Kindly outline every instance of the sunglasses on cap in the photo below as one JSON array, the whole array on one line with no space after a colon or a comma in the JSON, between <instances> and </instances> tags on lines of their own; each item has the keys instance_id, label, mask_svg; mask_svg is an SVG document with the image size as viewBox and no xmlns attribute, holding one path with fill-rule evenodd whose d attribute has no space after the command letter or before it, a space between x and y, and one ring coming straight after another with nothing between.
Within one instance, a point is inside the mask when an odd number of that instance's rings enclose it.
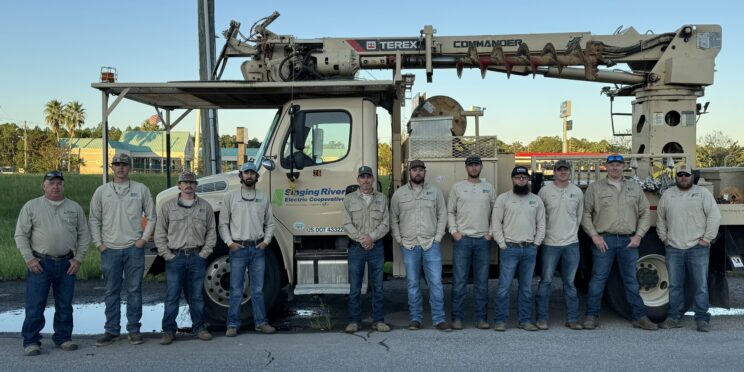
<instances>
[{"instance_id":1,"label":"sunglasses on cap","mask_svg":"<svg viewBox=\"0 0 744 372\"><path fill-rule=\"evenodd\" d=\"M45 178L49 179L54 178L62 178L63 176L61 172L57 171L51 171L45 174Z\"/></svg>"},{"instance_id":2,"label":"sunglasses on cap","mask_svg":"<svg viewBox=\"0 0 744 372\"><path fill-rule=\"evenodd\" d=\"M622 155L611 155L609 156L608 156L607 160L608 164L610 162L624 162L624 159Z\"/></svg>"},{"instance_id":3,"label":"sunglasses on cap","mask_svg":"<svg viewBox=\"0 0 744 372\"><path fill-rule=\"evenodd\" d=\"M691 177L691 174L686 172L679 172L675 175L678 177Z\"/></svg>"}]
</instances>

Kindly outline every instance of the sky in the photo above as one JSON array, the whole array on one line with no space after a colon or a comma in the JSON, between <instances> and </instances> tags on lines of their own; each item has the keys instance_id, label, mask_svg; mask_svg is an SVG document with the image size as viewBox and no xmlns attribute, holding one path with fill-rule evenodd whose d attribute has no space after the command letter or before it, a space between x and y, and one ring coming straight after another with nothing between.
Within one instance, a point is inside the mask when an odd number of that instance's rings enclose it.
<instances>
[{"instance_id":1,"label":"sky","mask_svg":"<svg viewBox=\"0 0 744 372\"><path fill-rule=\"evenodd\" d=\"M446 1L413 2L380 0L372 2L325 1L321 2L215 0L215 18L218 52L224 43L221 33L233 19L242 22L244 33L257 20L279 10L281 16L268 28L278 34L290 34L303 39L326 37L417 37L424 25L433 25L440 36L493 35L535 33L589 32L596 35L610 35L619 27L634 27L640 34L649 31L656 33L672 32L686 24L720 24L723 29L723 48L716 60L715 82L698 102L710 102L709 113L698 122L698 137L718 130L740 143L744 142L744 127L739 122L737 104L744 79L736 61L744 61L744 26L741 20L744 6L732 1L632 1L612 2L582 1L544 1L522 2L483 1L456 2ZM114 2L87 0L47 1L25 0L0 2L0 123L13 122L44 126L43 107L48 100L80 101L87 110L86 127L95 127L101 119L101 93L89 85L97 81L102 65L117 68L120 82L157 82L198 80L198 59L197 0L133 0ZM561 136L560 103L569 98L572 102L574 130L568 136L594 140L611 139L609 100L598 92L607 84L533 77L511 76L490 71L483 80L478 69L465 70L460 80L451 69L434 70L433 83L427 83L424 74L411 69L417 75L413 93L424 92L429 96L446 95L456 99L466 109L472 106L486 107L485 116L480 119L481 134L494 135L507 142L520 141L527 144L536 136ZM274 111L223 110L219 113L221 134L234 134L237 126L247 127L249 137L263 138ZM125 99L110 116L109 124L122 129L129 125L138 125L155 112L151 107ZM231 59L222 79L241 79L239 59ZM361 79L390 80L391 71L367 71L358 74ZM196 119L191 113L174 130L194 130ZM631 99L620 98L615 103L616 112L631 112ZM630 128L630 120L615 122L622 131ZM381 140L389 141L389 130L380 132ZM410 115L410 101L403 111L404 118ZM383 114L381 124L389 125ZM472 121L467 134L472 134Z\"/></svg>"}]
</instances>

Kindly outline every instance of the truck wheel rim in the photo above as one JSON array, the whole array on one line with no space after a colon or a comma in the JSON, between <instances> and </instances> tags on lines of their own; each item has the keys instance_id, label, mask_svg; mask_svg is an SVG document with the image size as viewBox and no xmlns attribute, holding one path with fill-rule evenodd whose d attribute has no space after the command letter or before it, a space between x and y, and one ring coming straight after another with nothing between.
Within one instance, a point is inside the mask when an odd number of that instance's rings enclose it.
<instances>
[{"instance_id":1,"label":"truck wheel rim","mask_svg":"<svg viewBox=\"0 0 744 372\"><path fill-rule=\"evenodd\" d=\"M230 286L230 271L229 256L225 255L211 262L207 267L204 280L204 288L207 295L211 301L226 308L229 308ZM244 273L243 298L240 305L250 301L250 281L247 269Z\"/></svg>"},{"instance_id":2,"label":"truck wheel rim","mask_svg":"<svg viewBox=\"0 0 744 372\"><path fill-rule=\"evenodd\" d=\"M655 307L666 305L668 303L669 287L669 277L665 262L665 257L657 254L643 256L639 258L636 264L636 276L640 289L640 295L646 306Z\"/></svg>"}]
</instances>

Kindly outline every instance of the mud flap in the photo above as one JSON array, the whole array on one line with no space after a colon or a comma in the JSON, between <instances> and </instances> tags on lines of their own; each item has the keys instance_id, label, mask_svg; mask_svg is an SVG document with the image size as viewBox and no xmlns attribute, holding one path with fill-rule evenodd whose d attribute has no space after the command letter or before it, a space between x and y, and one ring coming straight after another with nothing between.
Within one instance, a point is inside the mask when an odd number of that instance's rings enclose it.
<instances>
[{"instance_id":1,"label":"mud flap","mask_svg":"<svg viewBox=\"0 0 744 372\"><path fill-rule=\"evenodd\" d=\"M711 274L708 279L709 301L711 306L719 307L728 309L730 306L729 290L727 278L721 274Z\"/></svg>"}]
</instances>

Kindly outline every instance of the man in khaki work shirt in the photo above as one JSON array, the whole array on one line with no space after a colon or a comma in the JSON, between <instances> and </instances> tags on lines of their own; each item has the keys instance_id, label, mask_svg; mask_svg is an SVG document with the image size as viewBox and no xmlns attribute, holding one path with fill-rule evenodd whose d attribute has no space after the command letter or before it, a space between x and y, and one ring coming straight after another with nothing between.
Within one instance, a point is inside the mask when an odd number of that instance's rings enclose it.
<instances>
[{"instance_id":1,"label":"man in khaki work shirt","mask_svg":"<svg viewBox=\"0 0 744 372\"><path fill-rule=\"evenodd\" d=\"M96 341L96 346L106 346L118 340L120 336L121 300L122 276L127 294L126 309L128 338L131 345L143 344L144 340L140 332L142 312L142 285L145 263L145 253L143 247L152 234L155 226L155 210L150 190L143 184L130 179L131 159L127 154L118 154L112 159L113 181L98 187L93 195L90 205L89 223L93 242L101 254L101 269L105 283L105 311L106 321L103 336ZM147 220L146 227L141 226L143 215Z\"/></svg>"},{"instance_id":2,"label":"man in khaki work shirt","mask_svg":"<svg viewBox=\"0 0 744 372\"><path fill-rule=\"evenodd\" d=\"M579 301L574 281L580 258L578 232L583 214L583 192L579 187L570 182L571 165L568 161L563 159L556 162L554 166L554 181L541 188L538 194L545 206L546 212L546 235L540 250L541 263L540 278L536 300L536 326L542 330L547 330L552 279L559 260L562 265L560 269L566 306L566 319L565 326L574 330L581 330L582 326L578 321Z\"/></svg>"},{"instance_id":3,"label":"man in khaki work shirt","mask_svg":"<svg viewBox=\"0 0 744 372\"><path fill-rule=\"evenodd\" d=\"M209 203L196 196L197 179L193 172L185 171L179 176L178 182L179 196L164 203L159 208L154 239L159 253L166 261L166 294L162 324L163 335L160 344L165 345L171 344L174 339L177 328L176 318L179 311L179 302L181 291L187 293L186 298L189 303L189 310L192 322L192 332L202 340L210 340L212 336L205 327L203 316L204 304L202 290L206 267L206 259L212 252L216 242L216 225L213 211Z\"/></svg>"},{"instance_id":4,"label":"man in khaki work shirt","mask_svg":"<svg viewBox=\"0 0 744 372\"><path fill-rule=\"evenodd\" d=\"M72 302L76 280L76 275L87 252L90 239L84 212L78 203L64 197L64 178L61 172L51 171L44 176L42 183L43 196L30 200L22 207L17 222L15 233L15 240L28 269L26 276L26 292L25 317L22 328L23 347L25 356L41 355L41 332L45 324L44 312L50 288L53 289L55 309L52 339L56 346L66 351L76 350L79 346L71 341L73 326L73 313Z\"/></svg>"},{"instance_id":5,"label":"man in khaki work shirt","mask_svg":"<svg viewBox=\"0 0 744 372\"><path fill-rule=\"evenodd\" d=\"M618 269L623 281L626 298L630 306L633 327L649 330L655 330L659 327L646 316L646 309L639 292L639 287L636 277L636 263L639 257L638 247L650 226L650 216L649 203L641 187L636 182L623 178L624 162L622 155L609 155L606 163L607 177L590 184L584 196L584 211L581 226L592 239L592 274L588 289L586 315L583 328L591 330L597 328L603 292L614 262L617 258Z\"/></svg>"},{"instance_id":6,"label":"man in khaki work shirt","mask_svg":"<svg viewBox=\"0 0 744 372\"><path fill-rule=\"evenodd\" d=\"M384 265L384 247L381 239L389 230L389 215L387 205L387 199L384 194L374 190L375 180L371 166L361 166L358 171L357 181L360 189L346 195L344 199L342 213L342 224L352 242L348 250L348 270L350 289L348 301L349 323L345 329L347 333L358 332L361 321L361 292L365 263L368 267L368 273L369 283L372 290L372 329L381 332L386 332L391 329L384 321L384 294L383 287Z\"/></svg>"},{"instance_id":7,"label":"man in khaki work shirt","mask_svg":"<svg viewBox=\"0 0 744 372\"><path fill-rule=\"evenodd\" d=\"M266 194L254 187L259 177L257 166L252 161L242 164L239 174L241 187L226 194L224 198L224 210L220 213L219 230L221 238L229 248L230 268L230 294L226 336L235 337L241 325L240 311L244 297L244 284L245 272L248 267L250 278L251 302L255 329L265 334L275 333L275 328L268 323L265 317L266 313L263 292L265 269L265 250L273 239L274 224L270 200Z\"/></svg>"},{"instance_id":8,"label":"man in khaki work shirt","mask_svg":"<svg viewBox=\"0 0 744 372\"><path fill-rule=\"evenodd\" d=\"M522 166L516 166L511 173L513 189L498 196L494 205L491 220L491 232L499 247L499 278L495 303L495 322L494 329L501 332L505 331L509 313L509 292L514 276L518 278L518 315L519 327L528 331L537 331L536 326L531 322L532 312L532 301L531 286L537 254L537 248L542 242L545 236L545 210L542 200L536 195L530 192L528 168Z\"/></svg>"},{"instance_id":9,"label":"man in khaki work shirt","mask_svg":"<svg viewBox=\"0 0 744 372\"><path fill-rule=\"evenodd\" d=\"M457 182L450 191L448 202L448 227L454 241L453 256L452 315L452 328L456 330L462 329L465 312L464 306L467 289L468 275L472 264L473 271L473 283L475 324L478 329L489 329L488 316L488 282L492 236L490 230L490 220L492 209L496 199L496 191L491 184L480 178L482 167L482 160L477 154L466 157L465 164L467 179Z\"/></svg>"},{"instance_id":10,"label":"man in khaki work shirt","mask_svg":"<svg viewBox=\"0 0 744 372\"><path fill-rule=\"evenodd\" d=\"M425 182L426 169L423 160L412 160L409 166L409 182L396 190L391 199L390 211L392 236L400 246L406 270L410 316L409 330L418 330L422 327L423 309L420 281L422 265L429 289L433 324L441 331L452 331L449 325L445 320L444 297L441 279L442 271L442 263L440 247L441 240L444 235L447 221L447 211L443 194L437 187Z\"/></svg>"},{"instance_id":11,"label":"man in khaki work shirt","mask_svg":"<svg viewBox=\"0 0 744 372\"><path fill-rule=\"evenodd\" d=\"M680 165L676 172L676 187L665 190L659 202L657 210L657 233L666 248L666 264L669 275L669 306L667 318L660 326L664 328L678 328L682 326L681 321L685 311L685 283L691 283L694 315L698 331L707 333L710 329L709 296L707 282L711 243L718 233L721 217L719 208L714 197L707 189L693 184L693 171L688 165Z\"/></svg>"}]
</instances>

